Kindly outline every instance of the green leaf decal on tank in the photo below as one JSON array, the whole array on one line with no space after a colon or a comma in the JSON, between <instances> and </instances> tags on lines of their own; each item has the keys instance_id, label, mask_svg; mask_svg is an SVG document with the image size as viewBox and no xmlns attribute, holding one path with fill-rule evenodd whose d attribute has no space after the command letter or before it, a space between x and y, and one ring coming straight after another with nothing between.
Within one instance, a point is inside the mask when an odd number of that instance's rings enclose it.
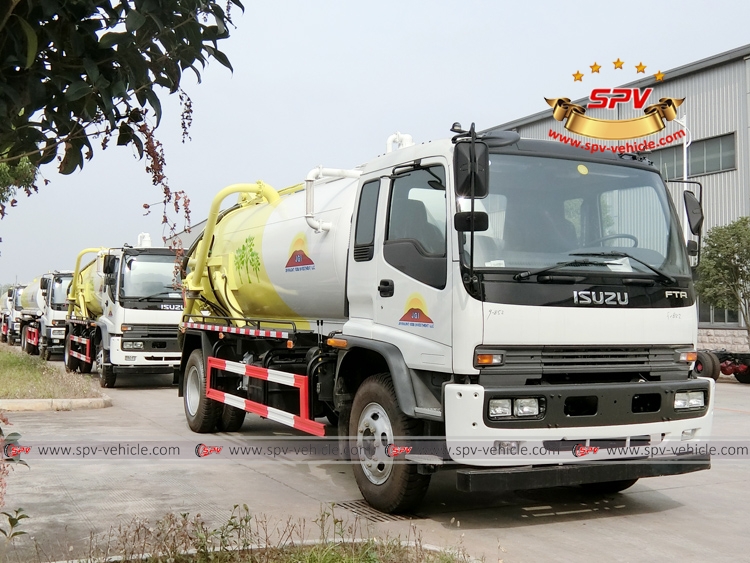
<instances>
[{"instance_id":1,"label":"green leaf decal on tank","mask_svg":"<svg viewBox=\"0 0 750 563\"><path fill-rule=\"evenodd\" d=\"M244 242L234 253L234 265L239 277L242 282L242 273L245 272L248 283L253 283L250 274L250 269L252 269L256 276L256 280L259 282L260 257L257 251L254 250L255 236L248 236Z\"/></svg>"}]
</instances>

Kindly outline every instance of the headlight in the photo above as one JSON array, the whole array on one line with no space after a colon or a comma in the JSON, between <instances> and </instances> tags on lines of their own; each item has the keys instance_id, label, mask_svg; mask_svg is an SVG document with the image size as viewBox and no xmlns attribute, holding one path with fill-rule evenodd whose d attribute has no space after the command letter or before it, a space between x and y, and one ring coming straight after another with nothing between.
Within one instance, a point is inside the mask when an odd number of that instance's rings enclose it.
<instances>
[{"instance_id":1,"label":"headlight","mask_svg":"<svg viewBox=\"0 0 750 563\"><path fill-rule=\"evenodd\" d=\"M705 405L705 393L702 391L694 391L692 392L681 392L675 393L674 406L675 410L684 409L692 409L703 408Z\"/></svg>"},{"instance_id":2,"label":"headlight","mask_svg":"<svg viewBox=\"0 0 750 563\"><path fill-rule=\"evenodd\" d=\"M491 399L489 402L489 410L488 414L489 418L494 419L506 417L510 417L512 414L512 403L511 399Z\"/></svg>"},{"instance_id":3,"label":"headlight","mask_svg":"<svg viewBox=\"0 0 750 563\"><path fill-rule=\"evenodd\" d=\"M122 349L125 350L142 350L144 347L144 343L141 341L126 341L122 343Z\"/></svg>"},{"instance_id":4,"label":"headlight","mask_svg":"<svg viewBox=\"0 0 750 563\"><path fill-rule=\"evenodd\" d=\"M519 417L524 416L539 416L539 403L537 398L522 398L520 399L515 399L514 404L514 414Z\"/></svg>"}]
</instances>

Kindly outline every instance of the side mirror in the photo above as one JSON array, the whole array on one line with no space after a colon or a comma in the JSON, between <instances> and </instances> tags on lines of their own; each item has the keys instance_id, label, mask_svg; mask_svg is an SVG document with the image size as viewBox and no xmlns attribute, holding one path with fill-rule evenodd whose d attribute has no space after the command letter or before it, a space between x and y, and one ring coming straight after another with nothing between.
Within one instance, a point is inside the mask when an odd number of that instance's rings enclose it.
<instances>
[{"instance_id":1,"label":"side mirror","mask_svg":"<svg viewBox=\"0 0 750 563\"><path fill-rule=\"evenodd\" d=\"M47 290L49 285L49 278L44 278L44 277L40 279L40 289L43 290Z\"/></svg>"},{"instance_id":2,"label":"side mirror","mask_svg":"<svg viewBox=\"0 0 750 563\"><path fill-rule=\"evenodd\" d=\"M693 235L700 235L704 219L703 208L693 192L685 191L684 194L684 200L688 223L691 231Z\"/></svg>"},{"instance_id":3,"label":"side mirror","mask_svg":"<svg viewBox=\"0 0 750 563\"><path fill-rule=\"evenodd\" d=\"M697 242L693 240L688 240L686 246L688 255L691 256L698 256L699 250L699 246Z\"/></svg>"},{"instance_id":4,"label":"side mirror","mask_svg":"<svg viewBox=\"0 0 750 563\"><path fill-rule=\"evenodd\" d=\"M106 275L110 275L115 273L116 261L116 256L111 255L107 255L103 257L103 273Z\"/></svg>"},{"instance_id":5,"label":"side mirror","mask_svg":"<svg viewBox=\"0 0 750 563\"><path fill-rule=\"evenodd\" d=\"M478 141L473 143L475 160L474 164L471 157L472 149L472 141L457 141L454 150L455 190L457 197L471 197L471 191L472 177L474 182L474 198L480 198L487 197L489 181L489 154L487 144Z\"/></svg>"},{"instance_id":6,"label":"side mirror","mask_svg":"<svg viewBox=\"0 0 750 563\"><path fill-rule=\"evenodd\" d=\"M11 298L12 296L13 291L12 289L8 289L7 293L7 297Z\"/></svg>"},{"instance_id":7,"label":"side mirror","mask_svg":"<svg viewBox=\"0 0 750 563\"><path fill-rule=\"evenodd\" d=\"M454 226L456 231L463 232L471 231L472 211L457 212L454 217ZM488 216L486 212L480 211L476 211L473 213L474 225L474 231L479 232L488 231L489 225Z\"/></svg>"}]
</instances>

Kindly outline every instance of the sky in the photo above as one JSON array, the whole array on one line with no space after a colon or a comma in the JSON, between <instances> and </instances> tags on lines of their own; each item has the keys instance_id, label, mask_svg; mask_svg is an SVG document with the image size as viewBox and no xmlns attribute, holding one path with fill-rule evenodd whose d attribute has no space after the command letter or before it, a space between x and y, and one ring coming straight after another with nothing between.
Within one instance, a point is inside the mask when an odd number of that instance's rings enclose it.
<instances>
[{"instance_id":1,"label":"sky","mask_svg":"<svg viewBox=\"0 0 750 563\"><path fill-rule=\"evenodd\" d=\"M611 87L644 77L633 66L647 64L646 74L665 71L750 43L750 2L740 1L578 2L474 0L381 0L377 2L342 0L245 0L246 12L232 11L236 28L220 46L232 62L234 73L213 61L205 71L200 85L187 73L182 85L193 101L192 141L182 144L178 96L162 92L163 119L156 133L164 147L170 187L188 193L194 224L205 218L214 195L226 185L261 179L278 189L301 182L312 167L350 168L384 153L386 137L397 131L411 134L416 143L448 137L454 121L484 129L547 109L544 97L584 98L603 80ZM54 165L42 167L42 176L50 182L31 197L18 196L19 203L0 223L0 284L28 281L50 270L72 269L78 252L87 247L134 245L139 232L149 232L156 242L163 236L160 207L145 216L143 205L161 201L161 195L131 148L111 145L106 151L96 150L93 160L69 177L58 174ZM590 64L602 64L601 77L590 75ZM613 60L625 61L624 72L613 70ZM586 77L575 83L572 74L580 70Z\"/></svg>"}]
</instances>

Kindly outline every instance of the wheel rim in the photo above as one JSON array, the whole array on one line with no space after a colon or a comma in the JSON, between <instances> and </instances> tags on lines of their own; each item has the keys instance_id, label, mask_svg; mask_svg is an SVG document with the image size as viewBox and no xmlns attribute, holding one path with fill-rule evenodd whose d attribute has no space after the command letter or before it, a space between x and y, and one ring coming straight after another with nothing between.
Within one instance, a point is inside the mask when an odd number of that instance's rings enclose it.
<instances>
[{"instance_id":1,"label":"wheel rim","mask_svg":"<svg viewBox=\"0 0 750 563\"><path fill-rule=\"evenodd\" d=\"M66 366L69 365L70 361L70 340L67 336L66 341L64 348L64 362Z\"/></svg>"},{"instance_id":2,"label":"wheel rim","mask_svg":"<svg viewBox=\"0 0 750 563\"><path fill-rule=\"evenodd\" d=\"M370 403L365 407L360 415L357 428L357 450L363 472L369 481L376 485L382 485L389 477L393 468L393 460L387 453L388 446L393 444L393 429L389 418L384 408L379 403Z\"/></svg>"},{"instance_id":3,"label":"wheel rim","mask_svg":"<svg viewBox=\"0 0 750 563\"><path fill-rule=\"evenodd\" d=\"M200 387L198 373L198 368L195 366L191 366L190 370L188 371L185 389L185 403L190 416L195 416L198 410L200 399Z\"/></svg>"}]
</instances>

